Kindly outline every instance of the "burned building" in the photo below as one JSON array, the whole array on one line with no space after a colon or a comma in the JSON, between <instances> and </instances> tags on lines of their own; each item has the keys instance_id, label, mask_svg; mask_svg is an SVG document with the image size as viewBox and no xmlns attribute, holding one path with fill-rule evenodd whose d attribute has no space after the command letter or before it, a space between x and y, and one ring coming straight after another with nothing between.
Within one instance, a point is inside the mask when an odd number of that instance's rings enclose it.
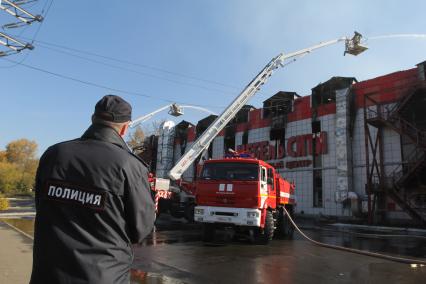
<instances>
[{"instance_id":1,"label":"burned building","mask_svg":"<svg viewBox=\"0 0 426 284\"><path fill-rule=\"evenodd\" d=\"M275 166L283 177L295 183L297 201L296 214L321 215L354 218L364 218L371 221L390 222L400 221L426 224L426 112L425 61L414 68L359 82L353 77L335 77L314 87L309 96L300 96L294 92L279 92L263 102L263 107L258 109L252 106L245 106L210 145L206 158L222 158L229 148L247 152ZM197 138L214 120L216 116L210 116L199 121L195 126L186 122L175 127L174 151L173 158L175 163ZM195 166L189 168L184 174L183 179L195 180L197 171Z\"/></svg>"}]
</instances>

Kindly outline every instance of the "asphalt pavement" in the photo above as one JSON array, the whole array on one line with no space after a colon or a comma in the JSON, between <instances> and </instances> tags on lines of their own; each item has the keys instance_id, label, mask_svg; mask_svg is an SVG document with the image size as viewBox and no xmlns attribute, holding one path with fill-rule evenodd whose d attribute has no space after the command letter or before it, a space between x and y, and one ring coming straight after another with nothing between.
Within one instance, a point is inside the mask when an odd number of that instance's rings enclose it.
<instances>
[{"instance_id":1,"label":"asphalt pavement","mask_svg":"<svg viewBox=\"0 0 426 284\"><path fill-rule=\"evenodd\" d=\"M309 243L296 233L292 240L274 240L268 245L252 245L249 241L242 239L205 243L201 242L201 228L199 224L191 224L182 219L176 219L163 214L157 221L156 229L142 244L134 246L135 256L132 272L132 283L200 283L204 284L215 283L385 283L424 283L426 279L426 266L403 264L380 259L316 246ZM315 239L326 243L410 258L426 259L426 230L417 230L377 228L376 235L367 235L375 232L375 227L360 227L351 225L319 226L304 223L304 227L308 235ZM27 206L13 208L11 213L17 214L14 218L0 220L0 283L28 283L31 271L32 261L33 207L24 201ZM385 234L402 235L402 237L386 237ZM31 213L23 218L20 214L26 212ZM3 221L18 229L13 229Z\"/></svg>"},{"instance_id":2,"label":"asphalt pavement","mask_svg":"<svg viewBox=\"0 0 426 284\"><path fill-rule=\"evenodd\" d=\"M155 232L141 245L135 247L135 254L134 269L166 276L178 283L243 283L247 284L254 283L424 283L426 279L426 267L393 262L382 259L325 248L313 245L304 240L297 233L292 240L274 240L268 245L252 245L249 241L242 239L225 242L205 243L200 241L200 232L192 230L160 231ZM384 238L372 240L361 236L326 230L307 230L306 232L312 237L323 242L383 253L421 259L425 260L426 255L425 240L421 238L389 239Z\"/></svg>"},{"instance_id":3,"label":"asphalt pavement","mask_svg":"<svg viewBox=\"0 0 426 284\"><path fill-rule=\"evenodd\" d=\"M11 283L15 284L28 283L30 278L32 265L32 240L21 233L13 229L3 222L0 221L0 283L6 284Z\"/></svg>"}]
</instances>

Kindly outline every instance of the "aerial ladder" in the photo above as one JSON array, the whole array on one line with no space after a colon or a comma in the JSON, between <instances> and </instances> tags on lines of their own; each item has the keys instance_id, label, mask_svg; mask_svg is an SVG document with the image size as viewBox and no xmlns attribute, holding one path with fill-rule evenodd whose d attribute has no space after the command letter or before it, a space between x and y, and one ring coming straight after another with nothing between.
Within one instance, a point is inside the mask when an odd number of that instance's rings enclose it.
<instances>
[{"instance_id":1,"label":"aerial ladder","mask_svg":"<svg viewBox=\"0 0 426 284\"><path fill-rule=\"evenodd\" d=\"M356 56L368 48L361 44L361 39L362 35L355 31L355 35L351 38L343 37L318 44L292 53L286 54L282 53L272 59L248 85L244 89L234 100L216 119L198 139L193 144L179 160L173 168L169 172L170 179L174 180L178 180L182 175L204 150L206 150L212 141L246 103L251 98L259 91L261 87L272 75L274 71L280 67L284 67L286 60L306 55L317 49L345 41L345 50L344 55L348 53Z\"/></svg>"}]
</instances>

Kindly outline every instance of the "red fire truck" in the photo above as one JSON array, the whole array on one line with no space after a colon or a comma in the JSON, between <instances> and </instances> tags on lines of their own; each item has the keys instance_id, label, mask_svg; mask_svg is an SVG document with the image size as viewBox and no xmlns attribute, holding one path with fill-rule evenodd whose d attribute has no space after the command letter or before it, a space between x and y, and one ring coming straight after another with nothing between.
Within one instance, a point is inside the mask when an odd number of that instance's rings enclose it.
<instances>
[{"instance_id":1,"label":"red fire truck","mask_svg":"<svg viewBox=\"0 0 426 284\"><path fill-rule=\"evenodd\" d=\"M209 241L214 239L216 229L233 228L235 233L244 233L250 236L253 242L267 244L275 235L280 238L292 237L293 228L284 212L283 207L292 215L295 204L295 186L280 176L272 166L265 162L242 154L235 154L230 157L214 160L205 161L202 172L196 184L196 206L194 212L194 220L204 224L204 240Z\"/></svg>"}]
</instances>

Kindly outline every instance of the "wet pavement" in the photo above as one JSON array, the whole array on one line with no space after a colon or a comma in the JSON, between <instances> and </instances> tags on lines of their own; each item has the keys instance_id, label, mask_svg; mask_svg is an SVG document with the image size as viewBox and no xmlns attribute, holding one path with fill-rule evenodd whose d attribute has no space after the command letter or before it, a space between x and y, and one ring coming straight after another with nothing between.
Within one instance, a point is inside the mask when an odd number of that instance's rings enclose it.
<instances>
[{"instance_id":1,"label":"wet pavement","mask_svg":"<svg viewBox=\"0 0 426 284\"><path fill-rule=\"evenodd\" d=\"M181 283L381 283L385 282L398 283L421 283L426 281L426 267L413 267L407 264L402 264L376 258L315 246L309 243L296 234L293 240L275 240L266 246L252 245L246 240L206 244L200 241L201 237L200 231L170 230L157 230L143 245L135 246L135 257L134 268L157 273L181 280ZM350 234L346 232L337 232L329 228L309 230L304 231L316 240L332 244L413 258L426 259L426 236L415 237L411 236L400 238L368 238L355 234Z\"/></svg>"},{"instance_id":2,"label":"wet pavement","mask_svg":"<svg viewBox=\"0 0 426 284\"><path fill-rule=\"evenodd\" d=\"M219 241L208 244L202 242L200 226L196 224L187 224L184 220L170 218L166 215L160 218L156 230L140 245L134 246L135 257L132 273L132 283L290 283L426 283L426 266L414 266L356 254L316 246L309 243L296 233L292 240L273 240L268 246L253 245L247 240ZM393 231L389 233L383 232L379 233L357 229L343 232L332 226L323 226L304 230L306 233L317 241L354 248L411 258L426 259L426 233L421 231L400 237L385 237L390 234L395 235L400 233ZM8 219L7 222L32 235L33 219ZM377 235L365 235L373 233Z\"/></svg>"}]
</instances>

